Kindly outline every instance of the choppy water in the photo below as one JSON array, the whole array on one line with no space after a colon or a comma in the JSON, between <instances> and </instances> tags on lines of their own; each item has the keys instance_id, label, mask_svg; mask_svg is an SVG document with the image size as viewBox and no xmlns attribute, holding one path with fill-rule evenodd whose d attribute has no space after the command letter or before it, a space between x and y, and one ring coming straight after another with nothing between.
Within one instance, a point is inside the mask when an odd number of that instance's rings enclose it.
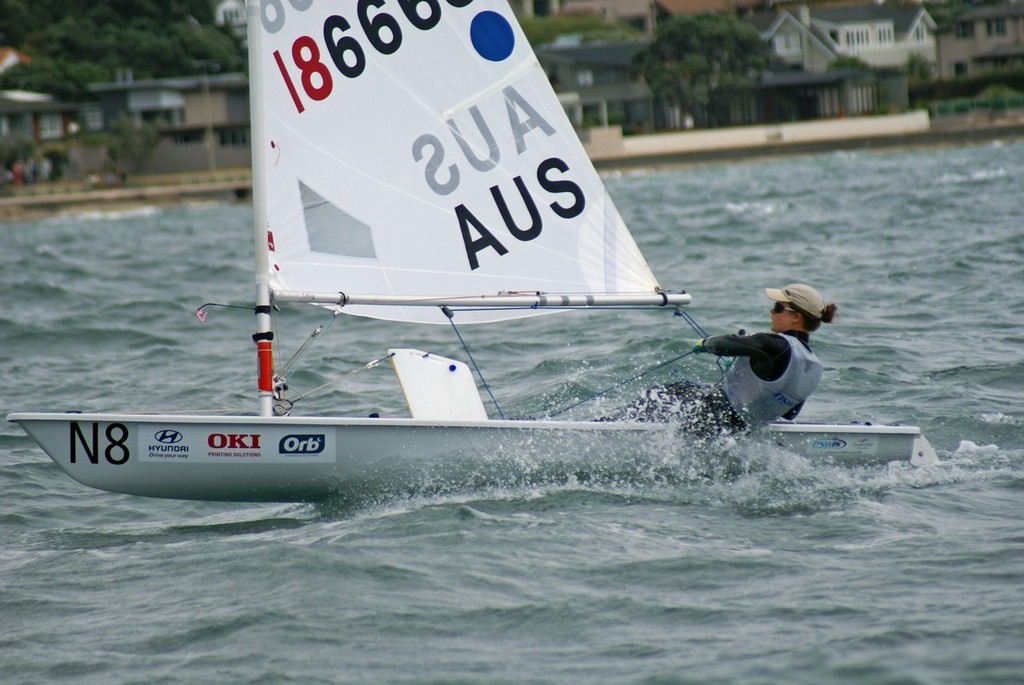
<instances>
[{"instance_id":1,"label":"choppy water","mask_svg":"<svg viewBox=\"0 0 1024 685\"><path fill-rule=\"evenodd\" d=\"M657 464L606 463L590 478L531 472L527 464L484 462L487 477L453 476L314 506L247 505L151 500L92 491L66 478L13 424L0 425L0 678L12 683L595 683L651 685L695 683L1024 683L1024 305L1024 145L893 153L843 153L608 178L611 192L664 286L693 293L693 314L709 333L762 329L769 322L762 288L804 279L840 305L839 322L814 336L826 377L802 418L914 423L923 427L945 465L837 468L755 445L737 445L718 477L693 476L699 456L685 444ZM192 313L203 302L251 303L250 210L241 206L199 206L2 224L0 354L5 374L4 410L253 409L252 316L241 310L213 308L203 324ZM508 414L551 412L688 348L695 336L678 318L628 313L548 317L508 329L479 327L462 331ZM401 327L341 317L291 378L304 391L338 378L397 344L459 354L450 330ZM312 398L305 412L399 411L401 400L387 370L377 368L346 377ZM716 373L706 359L687 359L671 373L708 379ZM312 308L289 313L304 332L323 320ZM573 413L599 411L631 395L627 389Z\"/></svg>"}]
</instances>

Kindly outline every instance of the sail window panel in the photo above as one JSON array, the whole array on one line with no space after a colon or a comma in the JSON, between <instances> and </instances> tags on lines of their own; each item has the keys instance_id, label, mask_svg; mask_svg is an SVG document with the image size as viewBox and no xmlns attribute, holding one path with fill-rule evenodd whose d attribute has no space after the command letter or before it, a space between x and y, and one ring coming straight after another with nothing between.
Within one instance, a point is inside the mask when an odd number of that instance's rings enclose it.
<instances>
[{"instance_id":1,"label":"sail window panel","mask_svg":"<svg viewBox=\"0 0 1024 685\"><path fill-rule=\"evenodd\" d=\"M377 255L374 245L371 227L338 207L300 181L299 187L310 250L319 253L348 257L377 259Z\"/></svg>"}]
</instances>

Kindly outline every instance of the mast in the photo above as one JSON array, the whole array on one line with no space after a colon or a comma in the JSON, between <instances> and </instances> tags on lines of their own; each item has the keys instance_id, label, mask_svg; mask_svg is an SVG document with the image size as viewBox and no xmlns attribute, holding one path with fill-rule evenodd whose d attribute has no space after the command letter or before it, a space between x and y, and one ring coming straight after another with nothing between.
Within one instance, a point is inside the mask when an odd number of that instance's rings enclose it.
<instances>
[{"instance_id":1,"label":"mast","mask_svg":"<svg viewBox=\"0 0 1024 685\"><path fill-rule=\"evenodd\" d=\"M255 251L256 327L253 339L257 347L258 381L258 403L259 415L265 417L273 416L273 340L269 278L268 227L265 179L266 159L266 138L263 107L263 71L261 45L262 39L260 0L246 0L249 62L249 85L251 132L252 182Z\"/></svg>"}]
</instances>

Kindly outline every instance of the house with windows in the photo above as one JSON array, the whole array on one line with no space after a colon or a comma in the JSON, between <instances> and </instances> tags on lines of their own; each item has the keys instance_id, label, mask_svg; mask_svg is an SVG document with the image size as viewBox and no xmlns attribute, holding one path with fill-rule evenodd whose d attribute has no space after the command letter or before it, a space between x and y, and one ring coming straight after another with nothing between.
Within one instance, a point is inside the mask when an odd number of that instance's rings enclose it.
<instances>
[{"instance_id":1,"label":"house with windows","mask_svg":"<svg viewBox=\"0 0 1024 685\"><path fill-rule=\"evenodd\" d=\"M249 137L250 122L248 81L243 73L230 73L135 81L128 72L115 82L93 84L89 89L97 95L103 128L109 130L120 115L127 116L137 124L150 123L158 126L163 140L143 172L148 173L164 173L251 165Z\"/></svg>"},{"instance_id":2,"label":"house with windows","mask_svg":"<svg viewBox=\"0 0 1024 685\"><path fill-rule=\"evenodd\" d=\"M814 9L809 11L811 27L831 45L840 56L855 57L876 68L904 68L913 55L931 65L936 65L935 22L923 7L892 7L881 5L858 6Z\"/></svg>"},{"instance_id":3,"label":"house with windows","mask_svg":"<svg viewBox=\"0 0 1024 685\"><path fill-rule=\"evenodd\" d=\"M580 129L598 126L620 125L625 133L630 134L651 130L654 126L651 91L641 80L632 64L633 55L650 42L645 40L632 42L601 43L580 45L562 44L538 47L536 51L539 60L575 126Z\"/></svg>"},{"instance_id":4,"label":"house with windows","mask_svg":"<svg viewBox=\"0 0 1024 685\"><path fill-rule=\"evenodd\" d=\"M62 139L74 131L79 112L78 104L58 102L54 97L47 94L16 90L0 91L0 138L29 141L37 145Z\"/></svg>"},{"instance_id":5,"label":"house with windows","mask_svg":"<svg viewBox=\"0 0 1024 685\"><path fill-rule=\"evenodd\" d=\"M215 25L228 28L239 40L245 41L247 30L247 10L244 0L219 0L214 8Z\"/></svg>"},{"instance_id":6,"label":"house with windows","mask_svg":"<svg viewBox=\"0 0 1024 685\"><path fill-rule=\"evenodd\" d=\"M979 7L960 16L949 26L943 27L938 36L938 48L939 76L943 79L974 76L985 71L1016 66L1024 64L1024 6L1016 2L1002 5Z\"/></svg>"},{"instance_id":7,"label":"house with windows","mask_svg":"<svg viewBox=\"0 0 1024 685\"><path fill-rule=\"evenodd\" d=\"M787 11L775 13L762 12L747 16L744 20L754 26L768 46L774 71L795 70L813 73L821 73L827 71L830 64L840 57L832 43L812 28L808 11L805 6L800 13L795 15Z\"/></svg>"},{"instance_id":8,"label":"house with windows","mask_svg":"<svg viewBox=\"0 0 1024 685\"><path fill-rule=\"evenodd\" d=\"M833 62L842 57L854 57L875 68L903 68L913 55L931 65L937 65L935 32L936 24L923 7L892 7L876 5L809 8L805 5L795 12L783 11L777 14L755 15L748 19L758 28L770 47L774 58L779 64L812 72L825 72Z\"/></svg>"}]
</instances>

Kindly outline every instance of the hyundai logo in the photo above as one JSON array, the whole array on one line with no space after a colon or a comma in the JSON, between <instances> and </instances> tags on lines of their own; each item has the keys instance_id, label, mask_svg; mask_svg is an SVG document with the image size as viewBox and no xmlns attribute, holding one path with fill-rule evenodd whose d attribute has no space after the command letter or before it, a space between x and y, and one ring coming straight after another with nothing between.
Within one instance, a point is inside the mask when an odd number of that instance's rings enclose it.
<instances>
[{"instance_id":1,"label":"hyundai logo","mask_svg":"<svg viewBox=\"0 0 1024 685\"><path fill-rule=\"evenodd\" d=\"M184 436L178 431L169 429L165 429L157 432L154 436L155 440L163 444L175 444L181 442Z\"/></svg>"}]
</instances>

